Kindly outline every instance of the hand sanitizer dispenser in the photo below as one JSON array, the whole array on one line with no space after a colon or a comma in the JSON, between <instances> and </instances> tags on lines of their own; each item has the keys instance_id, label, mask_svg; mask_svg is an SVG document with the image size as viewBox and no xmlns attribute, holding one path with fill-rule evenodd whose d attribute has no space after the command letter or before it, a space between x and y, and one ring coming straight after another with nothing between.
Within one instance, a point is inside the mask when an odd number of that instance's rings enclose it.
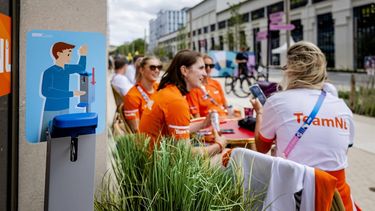
<instances>
[{"instance_id":1,"label":"hand sanitizer dispenser","mask_svg":"<svg viewBox=\"0 0 375 211\"><path fill-rule=\"evenodd\" d=\"M95 83L96 85L95 76L95 68L92 68L92 73L85 72L85 73L80 74L80 91L84 91L87 93L84 95L80 96L80 102L78 105L78 107L82 107L86 108L86 112L90 112L91 110L90 106L95 100Z\"/></svg>"},{"instance_id":2,"label":"hand sanitizer dispenser","mask_svg":"<svg viewBox=\"0 0 375 211\"><path fill-rule=\"evenodd\" d=\"M84 73L80 74L80 90L87 94L80 96L80 102L77 106L86 108L86 112L80 113L72 113L55 116L50 127L50 137L47 143L47 161L45 210L52 211L79 210L94 210L94 186L95 164L96 129L98 122L98 117L97 113L91 112L90 104L95 101L95 69L93 68L91 73Z\"/></svg>"}]
</instances>

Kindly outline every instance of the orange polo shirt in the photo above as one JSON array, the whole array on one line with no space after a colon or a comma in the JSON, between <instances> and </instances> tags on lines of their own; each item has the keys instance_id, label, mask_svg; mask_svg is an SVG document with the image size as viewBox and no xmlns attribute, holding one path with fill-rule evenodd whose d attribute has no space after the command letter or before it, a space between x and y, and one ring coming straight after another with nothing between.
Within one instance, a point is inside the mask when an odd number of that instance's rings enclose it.
<instances>
[{"instance_id":1,"label":"orange polo shirt","mask_svg":"<svg viewBox=\"0 0 375 211\"><path fill-rule=\"evenodd\" d=\"M222 88L219 82L213 79L209 78L207 78L207 83L205 87L209 96L210 96L216 101L218 105L216 105L212 102L210 98L205 98L203 91L199 88L195 88L191 90L190 91L186 96L189 105L190 113L193 115L199 114L202 117L208 116L209 110L216 110L218 111L220 116L225 116L226 114L225 110L223 109L226 102Z\"/></svg>"},{"instance_id":2,"label":"orange polo shirt","mask_svg":"<svg viewBox=\"0 0 375 211\"><path fill-rule=\"evenodd\" d=\"M185 98L176 86L171 84L158 91L154 97L154 103L151 110L147 108L144 111L140 123L139 128L140 132L149 135L152 139L152 146L155 141L161 136L171 136L177 139L190 139L189 129L190 121L189 107L187 102Z\"/></svg>"},{"instance_id":3,"label":"orange polo shirt","mask_svg":"<svg viewBox=\"0 0 375 211\"><path fill-rule=\"evenodd\" d=\"M130 89L123 99L124 105L124 115L127 120L129 120L140 119L144 110L147 106L147 102L146 101L138 89L137 86L139 86L150 99L151 100L153 100L153 98L157 91L158 84L156 81L153 85L153 87L155 91L151 94L148 92L146 90L140 83L138 83Z\"/></svg>"}]
</instances>

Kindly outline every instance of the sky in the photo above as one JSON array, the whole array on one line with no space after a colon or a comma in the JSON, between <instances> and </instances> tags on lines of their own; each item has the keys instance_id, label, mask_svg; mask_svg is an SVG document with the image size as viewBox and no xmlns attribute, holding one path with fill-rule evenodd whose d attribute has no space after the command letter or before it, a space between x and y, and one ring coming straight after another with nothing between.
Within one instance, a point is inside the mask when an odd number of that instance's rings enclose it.
<instances>
[{"instance_id":1,"label":"sky","mask_svg":"<svg viewBox=\"0 0 375 211\"><path fill-rule=\"evenodd\" d=\"M191 7L197 4L203 0L108 0L109 36L109 41L111 45L120 45L126 42L132 41L138 38L145 38L145 30L147 30L147 38L149 33L149 20L156 18L157 12L162 9L169 10L179 10L185 7Z\"/></svg>"}]
</instances>

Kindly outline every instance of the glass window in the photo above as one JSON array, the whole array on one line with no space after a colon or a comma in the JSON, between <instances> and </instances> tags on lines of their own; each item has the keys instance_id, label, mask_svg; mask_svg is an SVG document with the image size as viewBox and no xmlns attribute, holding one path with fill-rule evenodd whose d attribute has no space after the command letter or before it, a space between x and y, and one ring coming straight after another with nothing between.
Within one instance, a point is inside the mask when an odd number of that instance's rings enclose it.
<instances>
[{"instance_id":1,"label":"glass window","mask_svg":"<svg viewBox=\"0 0 375 211\"><path fill-rule=\"evenodd\" d=\"M256 63L258 64L262 63L260 62L261 60L261 42L256 40L256 37L257 33L261 30L258 28L254 28L253 31L253 48L254 48L253 50L255 54L256 58Z\"/></svg>"},{"instance_id":2,"label":"glass window","mask_svg":"<svg viewBox=\"0 0 375 211\"><path fill-rule=\"evenodd\" d=\"M273 4L269 6L267 6L267 13L268 15L273 13L280 12L284 10L284 2L280 2Z\"/></svg>"},{"instance_id":3,"label":"glass window","mask_svg":"<svg viewBox=\"0 0 375 211\"><path fill-rule=\"evenodd\" d=\"M316 3L325 1L327 0L312 0L312 3Z\"/></svg>"},{"instance_id":4,"label":"glass window","mask_svg":"<svg viewBox=\"0 0 375 211\"><path fill-rule=\"evenodd\" d=\"M353 17L354 35L356 39L354 53L354 63L355 61L354 68L364 68L364 56L375 56L375 4L374 4L370 4L358 7L353 8Z\"/></svg>"},{"instance_id":5,"label":"glass window","mask_svg":"<svg viewBox=\"0 0 375 211\"><path fill-rule=\"evenodd\" d=\"M194 29L193 34L194 37L196 35L196 31Z\"/></svg>"},{"instance_id":6,"label":"glass window","mask_svg":"<svg viewBox=\"0 0 375 211\"><path fill-rule=\"evenodd\" d=\"M211 50L215 50L215 41L214 37L211 37Z\"/></svg>"},{"instance_id":7,"label":"glass window","mask_svg":"<svg viewBox=\"0 0 375 211\"><path fill-rule=\"evenodd\" d=\"M198 34L201 34L201 29L198 29Z\"/></svg>"},{"instance_id":8,"label":"glass window","mask_svg":"<svg viewBox=\"0 0 375 211\"><path fill-rule=\"evenodd\" d=\"M224 41L223 36L220 35L219 37L220 49L218 50L224 50Z\"/></svg>"},{"instance_id":9,"label":"glass window","mask_svg":"<svg viewBox=\"0 0 375 211\"><path fill-rule=\"evenodd\" d=\"M265 17L265 13L264 10L265 12L264 8L259 8L261 9L258 9L254 11L251 12L251 20L255 20L260 19L264 17Z\"/></svg>"},{"instance_id":10,"label":"glass window","mask_svg":"<svg viewBox=\"0 0 375 211\"><path fill-rule=\"evenodd\" d=\"M308 0L290 0L290 9L294 9L297 8L302 7L308 4Z\"/></svg>"},{"instance_id":11,"label":"glass window","mask_svg":"<svg viewBox=\"0 0 375 211\"><path fill-rule=\"evenodd\" d=\"M249 22L249 13L246 13L242 15L242 22Z\"/></svg>"},{"instance_id":12,"label":"glass window","mask_svg":"<svg viewBox=\"0 0 375 211\"><path fill-rule=\"evenodd\" d=\"M210 27L211 32L214 31L215 31L216 25L217 24L212 24Z\"/></svg>"},{"instance_id":13,"label":"glass window","mask_svg":"<svg viewBox=\"0 0 375 211\"><path fill-rule=\"evenodd\" d=\"M271 39L270 43L271 45L271 49L274 49L280 47L280 31L271 31ZM271 64L274 65L280 65L280 54L272 54L272 52L270 52L271 54Z\"/></svg>"},{"instance_id":14,"label":"glass window","mask_svg":"<svg viewBox=\"0 0 375 211\"><path fill-rule=\"evenodd\" d=\"M207 33L208 31L208 26L207 26L203 28L204 33Z\"/></svg>"},{"instance_id":15,"label":"glass window","mask_svg":"<svg viewBox=\"0 0 375 211\"><path fill-rule=\"evenodd\" d=\"M218 24L218 29L222 29L226 27L226 21L224 20L225 21L220 21Z\"/></svg>"},{"instance_id":16,"label":"glass window","mask_svg":"<svg viewBox=\"0 0 375 211\"><path fill-rule=\"evenodd\" d=\"M332 17L332 13L328 13L326 14L318 15L317 18L317 22L318 22L317 26L318 40L318 46L322 51L325 55L327 60L327 67L335 67L335 57L334 59L335 54L334 33L334 21Z\"/></svg>"},{"instance_id":17,"label":"glass window","mask_svg":"<svg viewBox=\"0 0 375 211\"><path fill-rule=\"evenodd\" d=\"M292 20L291 23L292 24L295 26L295 29L291 31L291 35L294 41L297 42L303 40L303 25L301 24L301 20L299 19L297 20Z\"/></svg>"}]
</instances>

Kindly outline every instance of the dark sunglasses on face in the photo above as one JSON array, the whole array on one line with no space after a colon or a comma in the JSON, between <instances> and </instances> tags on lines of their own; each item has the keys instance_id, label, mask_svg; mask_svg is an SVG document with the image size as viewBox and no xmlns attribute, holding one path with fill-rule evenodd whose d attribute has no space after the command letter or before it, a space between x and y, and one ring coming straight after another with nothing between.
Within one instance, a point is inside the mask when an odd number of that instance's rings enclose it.
<instances>
[{"instance_id":1,"label":"dark sunglasses on face","mask_svg":"<svg viewBox=\"0 0 375 211\"><path fill-rule=\"evenodd\" d=\"M210 67L211 69L215 67L215 65L213 64L205 64L205 68L206 68Z\"/></svg>"},{"instance_id":2,"label":"dark sunglasses on face","mask_svg":"<svg viewBox=\"0 0 375 211\"><path fill-rule=\"evenodd\" d=\"M164 66L160 65L151 65L149 66L150 70L155 71L157 67L158 70L162 70L162 67Z\"/></svg>"}]
</instances>

